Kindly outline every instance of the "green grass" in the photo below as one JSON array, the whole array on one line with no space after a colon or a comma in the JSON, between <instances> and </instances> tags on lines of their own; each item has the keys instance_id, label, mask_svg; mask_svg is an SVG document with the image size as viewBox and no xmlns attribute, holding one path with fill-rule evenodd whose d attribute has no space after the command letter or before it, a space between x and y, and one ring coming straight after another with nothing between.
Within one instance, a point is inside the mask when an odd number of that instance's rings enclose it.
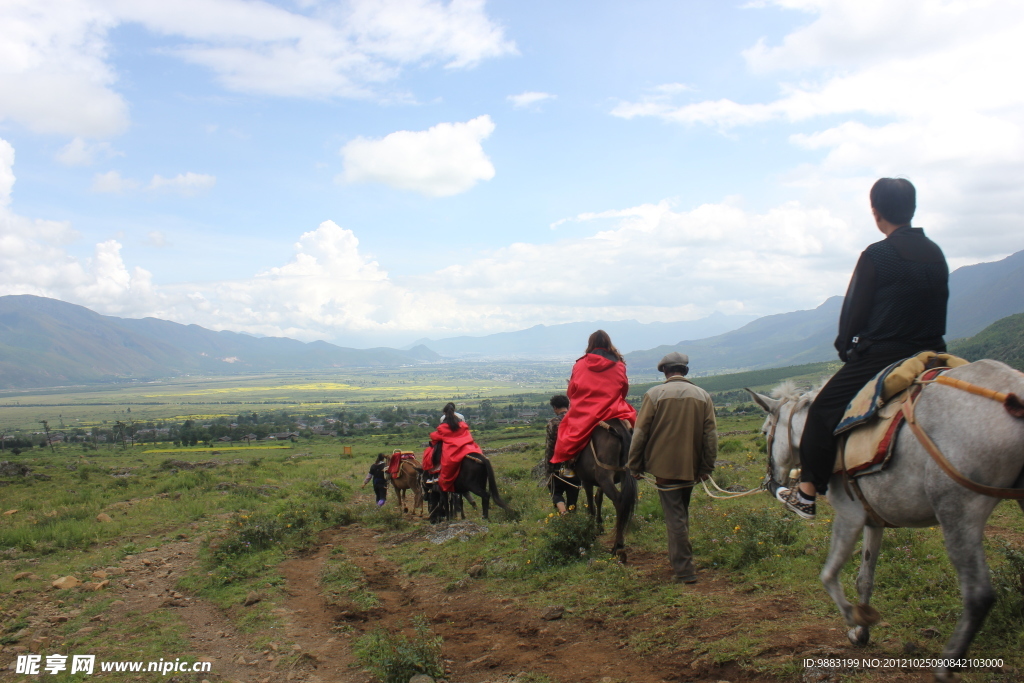
<instances>
[{"instance_id":1,"label":"green grass","mask_svg":"<svg viewBox=\"0 0 1024 683\"><path fill-rule=\"evenodd\" d=\"M380 554L397 563L405 575L429 575L444 585L457 586L475 564L486 569L473 586L531 609L564 604L567 619L631 620L627 646L639 655L679 651L783 679L793 676L792 664L761 654L781 626L771 621L744 628L743 634L708 640L711 625L735 621L736 602L743 599L784 600L828 628L845 628L817 578L828 548L831 514L824 502L816 522L788 519L765 494L724 501L712 500L696 490L691 507L691 536L701 576L731 587L718 595L682 594L679 587L611 559L607 532L588 551L583 509L566 518L551 517L551 500L530 474L543 445L541 424L475 433L484 448L501 448L526 441L528 448L492 456L502 496L516 508L513 518L496 513L486 524L470 509L466 515L489 530L464 542L430 543L421 524L396 513L393 501L379 510L358 487L383 441L415 451L417 438L394 435L352 438L353 457L340 458L336 440L323 438L254 456L216 455L217 467L174 472L160 468L164 455L100 450L81 462L73 449L23 454L19 459L52 479L17 481L2 488L5 509L19 509L16 515L0 516L0 558L8 563L0 578L0 611L24 620L36 593L13 594L12 574L29 570L42 577L75 573L81 576L143 549L184 537L205 541L198 567L179 582L179 589L214 601L243 630L260 639L277 627L272 609L283 601L284 580L278 565L291 555L311 546L321 529L356 522L381 533ZM947 638L960 611L959 590L938 529L886 530L873 601L887 625L876 627L874 653L911 641L934 650ZM971 649L971 655L1001 656L1012 666L1023 667L1024 549L990 538L988 555L1000 599ZM160 656L189 650L173 610L131 615L122 623L108 623L83 643L113 658L136 658L134 648ZM750 488L758 485L764 468L759 416L720 418L720 431L736 433L722 439L717 482ZM372 610L378 601L356 566L338 549L327 560L319 580L326 600L353 609ZM630 552L666 556L664 523L656 491L644 482L627 542ZM61 630L73 633L104 605L104 595L72 592L58 597L83 614ZM1019 507L999 505L991 521L1017 539L1024 530ZM857 558L844 570L843 583L852 598ZM240 602L252 590L267 596L261 603L243 610ZM208 451L171 456L182 460L211 460ZM941 638L922 642L921 629L937 628ZM129 466L137 468L130 477L113 477L109 472ZM614 525L614 510L606 503L606 532ZM94 521L100 511L111 515L113 523ZM986 680L979 674L967 674L966 681Z\"/></svg>"}]
</instances>

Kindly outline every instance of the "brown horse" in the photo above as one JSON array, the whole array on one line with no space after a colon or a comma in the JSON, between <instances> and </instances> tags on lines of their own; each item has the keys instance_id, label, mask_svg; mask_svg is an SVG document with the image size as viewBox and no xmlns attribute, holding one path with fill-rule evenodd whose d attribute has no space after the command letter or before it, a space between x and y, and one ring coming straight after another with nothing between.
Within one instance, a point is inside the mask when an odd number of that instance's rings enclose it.
<instances>
[{"instance_id":1,"label":"brown horse","mask_svg":"<svg viewBox=\"0 0 1024 683\"><path fill-rule=\"evenodd\" d=\"M397 500L404 513L411 512L406 505L405 493L411 489L414 497L412 513L423 515L423 498L420 480L420 468L411 460L402 460L399 467L398 475L390 480L396 493Z\"/></svg>"},{"instance_id":2,"label":"brown horse","mask_svg":"<svg viewBox=\"0 0 1024 683\"><path fill-rule=\"evenodd\" d=\"M604 495L610 499L616 510L615 538L611 552L622 562L627 561L624 546L624 532L635 509L638 492L636 480L625 470L631 439L631 430L619 421L614 421L610 424L603 424L595 429L587 446L577 456L575 462L575 472L586 492L589 512L596 517L599 528L603 525L601 510ZM596 499L593 490L596 486Z\"/></svg>"}]
</instances>

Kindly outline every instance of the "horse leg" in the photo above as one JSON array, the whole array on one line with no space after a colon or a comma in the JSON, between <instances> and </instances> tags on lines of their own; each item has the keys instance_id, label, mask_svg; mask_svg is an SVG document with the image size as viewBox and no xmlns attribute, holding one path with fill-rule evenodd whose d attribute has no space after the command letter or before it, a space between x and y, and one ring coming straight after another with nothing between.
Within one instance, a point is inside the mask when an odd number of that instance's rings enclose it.
<instances>
[{"instance_id":1,"label":"horse leg","mask_svg":"<svg viewBox=\"0 0 1024 683\"><path fill-rule=\"evenodd\" d=\"M952 519L943 520L943 515L939 516L949 557L958 573L964 609L943 652L942 659L957 659L962 658L995 601L995 594L991 585L990 574L985 558L983 543L984 521L992 509L988 509L980 524L971 513ZM957 675L950 669L943 667L934 672L937 681L957 681Z\"/></svg>"},{"instance_id":2,"label":"horse leg","mask_svg":"<svg viewBox=\"0 0 1024 683\"><path fill-rule=\"evenodd\" d=\"M605 470L598 473L597 478L600 489L598 493L599 501L602 494L608 497L616 511L615 535L611 553L616 555L621 551L624 546L625 517L622 513L622 497L617 489L615 488L613 476ZM600 502L598 505L598 513L600 521Z\"/></svg>"},{"instance_id":3,"label":"horse leg","mask_svg":"<svg viewBox=\"0 0 1024 683\"><path fill-rule=\"evenodd\" d=\"M848 626L854 627L864 625L857 623L854 609L847 599L838 577L843 566L852 555L857 539L865 525L866 514L860 508L860 514L849 504L855 502L847 500L845 506L834 502L835 512L835 520L833 524L829 553L819 577L828 593L840 610ZM863 645L858 640L861 635L852 628L847 634L853 645Z\"/></svg>"},{"instance_id":4,"label":"horse leg","mask_svg":"<svg viewBox=\"0 0 1024 683\"><path fill-rule=\"evenodd\" d=\"M597 526L599 531L603 532L602 504L604 495L603 488L599 486L595 494L594 505Z\"/></svg>"},{"instance_id":5,"label":"horse leg","mask_svg":"<svg viewBox=\"0 0 1024 683\"><path fill-rule=\"evenodd\" d=\"M855 645L864 646L870 641L870 626L879 620L879 614L869 603L873 591L874 575L884 530L882 527L864 526L864 533L862 559L856 582L860 603L854 607L854 618L858 625L848 634L850 639Z\"/></svg>"},{"instance_id":6,"label":"horse leg","mask_svg":"<svg viewBox=\"0 0 1024 683\"><path fill-rule=\"evenodd\" d=\"M584 489L587 501L587 512L592 517L596 517L596 512L593 485L588 482L583 484Z\"/></svg>"}]
</instances>

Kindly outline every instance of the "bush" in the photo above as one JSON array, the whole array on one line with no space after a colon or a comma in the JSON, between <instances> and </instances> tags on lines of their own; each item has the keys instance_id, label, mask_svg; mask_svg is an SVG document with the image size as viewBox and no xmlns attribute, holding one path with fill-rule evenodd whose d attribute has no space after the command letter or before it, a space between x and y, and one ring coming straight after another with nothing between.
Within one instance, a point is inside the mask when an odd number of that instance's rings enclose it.
<instances>
[{"instance_id":1,"label":"bush","mask_svg":"<svg viewBox=\"0 0 1024 683\"><path fill-rule=\"evenodd\" d=\"M422 674L436 678L443 678L444 672L441 657L442 637L432 634L423 617L416 617L414 621L416 636L411 641L403 635L390 633L383 629L377 629L355 641L353 650L359 660L370 672L384 683L407 683L412 676Z\"/></svg>"},{"instance_id":2,"label":"bush","mask_svg":"<svg viewBox=\"0 0 1024 683\"><path fill-rule=\"evenodd\" d=\"M563 566L569 563L580 561L588 556L596 541L598 534L597 524L593 517L581 510L560 516L551 513L545 520L545 527L540 546L532 563L534 567L539 570Z\"/></svg>"},{"instance_id":3,"label":"bush","mask_svg":"<svg viewBox=\"0 0 1024 683\"><path fill-rule=\"evenodd\" d=\"M779 548L794 545L799 538L802 527L796 519L786 515L779 511L751 510L731 517L727 523L732 528L716 529L719 538L712 539L713 546L711 558L715 564L732 569L743 569L773 555L779 553Z\"/></svg>"}]
</instances>

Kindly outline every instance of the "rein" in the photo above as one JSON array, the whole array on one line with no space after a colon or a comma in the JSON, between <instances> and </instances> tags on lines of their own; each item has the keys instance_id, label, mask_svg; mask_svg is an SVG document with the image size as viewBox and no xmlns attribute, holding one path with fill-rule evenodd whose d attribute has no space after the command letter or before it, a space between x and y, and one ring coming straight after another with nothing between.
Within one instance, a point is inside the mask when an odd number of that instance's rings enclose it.
<instances>
[{"instance_id":1,"label":"rein","mask_svg":"<svg viewBox=\"0 0 1024 683\"><path fill-rule=\"evenodd\" d=\"M916 420L915 405L920 395L906 401L903 405L902 411L907 422L915 436L931 457L948 476L961 486L980 494L1003 499L1024 499L1024 489L996 487L976 483L963 475L950 463ZM961 380L940 375L933 380L918 383L938 383L1001 403L1008 412L1015 417L1024 417L1024 405L1015 394L998 392Z\"/></svg>"}]
</instances>

